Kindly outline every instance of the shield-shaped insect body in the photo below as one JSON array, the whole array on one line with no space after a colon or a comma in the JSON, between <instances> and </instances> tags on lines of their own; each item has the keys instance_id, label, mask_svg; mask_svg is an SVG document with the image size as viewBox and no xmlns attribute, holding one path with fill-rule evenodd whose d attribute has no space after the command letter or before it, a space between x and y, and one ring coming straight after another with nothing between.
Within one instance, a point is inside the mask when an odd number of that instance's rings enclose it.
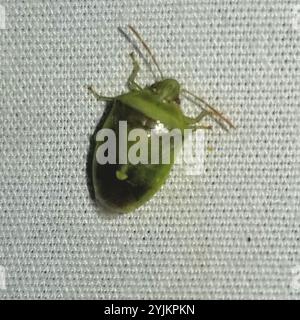
<instances>
[{"instance_id":1,"label":"shield-shaped insect body","mask_svg":"<svg viewBox=\"0 0 300 320\"><path fill-rule=\"evenodd\" d=\"M166 180L174 163L178 149L178 145L182 146L185 130L194 131L198 129L208 129L212 127L201 123L205 117L210 117L225 129L234 125L214 108L206 103L202 98L198 97L189 91L181 87L177 80L164 77L154 56L145 42L133 27L129 26L129 30L136 36L149 56L153 64L157 69L159 77L153 84L143 87L136 80L140 68L134 54L130 54L133 65L133 69L127 81L128 92L115 97L108 97L98 94L91 85L89 89L99 101L106 101L111 107L102 122L102 126L96 136L96 143L93 151L92 170L92 182L96 199L115 211L122 212L130 212L141 206L147 201L159 190ZM200 107L201 111L197 117L186 116L181 109L180 102L182 98L186 98Z\"/></svg>"}]
</instances>

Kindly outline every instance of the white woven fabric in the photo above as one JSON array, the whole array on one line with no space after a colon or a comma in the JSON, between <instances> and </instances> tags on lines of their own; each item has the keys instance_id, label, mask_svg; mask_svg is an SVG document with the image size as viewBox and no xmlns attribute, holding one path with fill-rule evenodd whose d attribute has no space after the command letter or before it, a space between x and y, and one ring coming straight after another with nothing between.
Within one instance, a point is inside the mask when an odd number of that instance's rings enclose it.
<instances>
[{"instance_id":1,"label":"white woven fabric","mask_svg":"<svg viewBox=\"0 0 300 320\"><path fill-rule=\"evenodd\" d=\"M0 265L5 272L5 285L0 286L0 298L121 298L243 298L286 298L295 299L300 297L300 257L299 253L300 223L299 112L300 24L299 2L266 0L248 1L169 0L69 1L31 1L1 0L0 4L5 8L5 29L0 29L0 122ZM207 136L207 143L214 151L207 151L204 174L200 176L186 176L180 167L173 171L165 187L149 203L133 214L111 217L91 200L87 187L86 164L90 137L105 107L89 95L83 85L94 84L104 95L116 95L122 91L132 66L127 54L133 49L116 28L130 23L136 27L156 54L164 73L177 79L225 112L238 128L225 135L219 128ZM151 78L144 65L139 81L146 84ZM196 109L186 103L187 110L191 112Z\"/></svg>"}]
</instances>

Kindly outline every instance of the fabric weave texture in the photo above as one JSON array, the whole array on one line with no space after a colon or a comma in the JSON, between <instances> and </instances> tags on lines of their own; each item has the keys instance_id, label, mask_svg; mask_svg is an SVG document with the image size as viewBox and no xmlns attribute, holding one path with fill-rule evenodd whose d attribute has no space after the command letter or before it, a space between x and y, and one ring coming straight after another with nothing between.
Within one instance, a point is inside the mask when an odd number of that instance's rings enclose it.
<instances>
[{"instance_id":1,"label":"fabric weave texture","mask_svg":"<svg viewBox=\"0 0 300 320\"><path fill-rule=\"evenodd\" d=\"M0 29L0 158L0 265L5 272L5 288L0 286L0 299L111 299L139 298L144 299L268 299L300 299L300 221L299 217L300 197L299 139L300 101L300 18L299 1L193 0L162 1L146 0L107 1L103 0L35 1L0 0L1 10L5 10L5 29ZM183 167L175 167L162 190L149 202L133 214L114 216L109 215L91 199L87 184L86 165L91 136L105 108L105 104L95 101L84 85L94 84L103 95L115 95L125 91L125 82L132 68L129 55L133 47L118 30L119 26L126 29L128 23L136 27L153 50L165 74L173 78L217 107L230 117L238 128L227 134L217 127L206 135L205 171L199 176L186 175ZM139 80L144 85L154 80L140 58L142 68ZM196 107L184 101L186 113L197 113Z\"/></svg>"}]
</instances>

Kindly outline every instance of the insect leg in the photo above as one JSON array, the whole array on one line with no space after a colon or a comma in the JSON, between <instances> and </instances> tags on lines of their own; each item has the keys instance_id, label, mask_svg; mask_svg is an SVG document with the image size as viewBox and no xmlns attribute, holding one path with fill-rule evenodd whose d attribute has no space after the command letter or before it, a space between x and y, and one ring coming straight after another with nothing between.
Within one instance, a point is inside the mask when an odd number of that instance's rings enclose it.
<instances>
[{"instance_id":1,"label":"insect leg","mask_svg":"<svg viewBox=\"0 0 300 320\"><path fill-rule=\"evenodd\" d=\"M228 131L228 130L221 120L222 120L232 128L236 127L225 117L217 110L201 98L197 96L189 91L185 89L182 89L181 92L183 93L185 98L201 108L203 109L201 110L208 112L207 116L208 115L216 122L225 130ZM203 105L205 105L208 109L209 110L205 109ZM199 101L199 103L195 101L195 100Z\"/></svg>"},{"instance_id":2,"label":"insect leg","mask_svg":"<svg viewBox=\"0 0 300 320\"><path fill-rule=\"evenodd\" d=\"M189 128L192 129L194 131L198 129L200 129L211 130L212 128L212 126L210 125L204 125L197 124L193 125Z\"/></svg>"},{"instance_id":3,"label":"insect leg","mask_svg":"<svg viewBox=\"0 0 300 320\"><path fill-rule=\"evenodd\" d=\"M207 111L208 110L204 110L197 116L198 117L192 118L187 117L188 122L190 123L189 128L193 130L200 129L212 129L212 126L210 125L202 124L198 123L204 118L207 116L211 116L211 112Z\"/></svg>"},{"instance_id":4,"label":"insect leg","mask_svg":"<svg viewBox=\"0 0 300 320\"><path fill-rule=\"evenodd\" d=\"M194 119L195 123L199 123L203 118L207 116L211 116L212 114L212 113L206 110L204 110L195 118Z\"/></svg>"},{"instance_id":5,"label":"insect leg","mask_svg":"<svg viewBox=\"0 0 300 320\"><path fill-rule=\"evenodd\" d=\"M107 101L109 102L114 100L114 98L110 97L102 96L98 94L93 86L88 86L88 90L93 94L98 101Z\"/></svg>"},{"instance_id":6,"label":"insect leg","mask_svg":"<svg viewBox=\"0 0 300 320\"><path fill-rule=\"evenodd\" d=\"M133 52L130 53L130 58L132 59L133 67L132 73L130 75L127 81L127 85L130 90L139 90L143 89L135 82L135 80L140 69L140 67L135 57Z\"/></svg>"},{"instance_id":7,"label":"insect leg","mask_svg":"<svg viewBox=\"0 0 300 320\"><path fill-rule=\"evenodd\" d=\"M186 96L186 99L190 101L194 104L198 106L204 110L195 118L190 118L190 120L191 126L195 125L195 124L200 122L204 117L208 116L216 122L223 130L228 131L227 127L217 118L214 117L214 113L203 108L204 107L200 104L199 104L192 99L190 97Z\"/></svg>"},{"instance_id":8,"label":"insect leg","mask_svg":"<svg viewBox=\"0 0 300 320\"><path fill-rule=\"evenodd\" d=\"M161 70L158 64L154 55L147 44L146 43L138 32L130 25L128 25L128 27L133 33L135 35L142 45L146 50L150 57L151 57L152 61L156 67L160 75L160 78L163 79L163 75Z\"/></svg>"}]
</instances>

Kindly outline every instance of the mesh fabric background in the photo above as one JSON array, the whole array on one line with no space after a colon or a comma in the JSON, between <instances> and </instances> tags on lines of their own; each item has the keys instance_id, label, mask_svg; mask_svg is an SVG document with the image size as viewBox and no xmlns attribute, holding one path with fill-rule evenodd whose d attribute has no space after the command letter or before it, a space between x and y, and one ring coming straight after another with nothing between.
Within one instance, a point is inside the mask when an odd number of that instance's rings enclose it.
<instances>
[{"instance_id":1,"label":"mesh fabric background","mask_svg":"<svg viewBox=\"0 0 300 320\"><path fill-rule=\"evenodd\" d=\"M299 238L299 185L300 181L299 158L299 66L300 22L297 1L210 1L206 0L146 1L11 1L0 0L6 12L6 30L0 30L0 70L1 74L0 121L0 265L6 269L6 290L0 290L0 298L299 298L300 286L295 270L300 273ZM122 91L132 65L127 54L133 49L116 27L133 23L153 49L165 73L177 79L228 114L238 128L227 135L217 129L207 136L207 144L213 147L213 152L206 152L205 171L201 176L186 176L182 168L175 168L164 188L148 203L133 214L111 217L91 200L87 187L86 164L90 137L105 107L89 95L83 85L94 84L105 95L116 95ZM139 81L145 84L152 80L144 65ZM194 112L196 107L186 104L187 112Z\"/></svg>"}]
</instances>

